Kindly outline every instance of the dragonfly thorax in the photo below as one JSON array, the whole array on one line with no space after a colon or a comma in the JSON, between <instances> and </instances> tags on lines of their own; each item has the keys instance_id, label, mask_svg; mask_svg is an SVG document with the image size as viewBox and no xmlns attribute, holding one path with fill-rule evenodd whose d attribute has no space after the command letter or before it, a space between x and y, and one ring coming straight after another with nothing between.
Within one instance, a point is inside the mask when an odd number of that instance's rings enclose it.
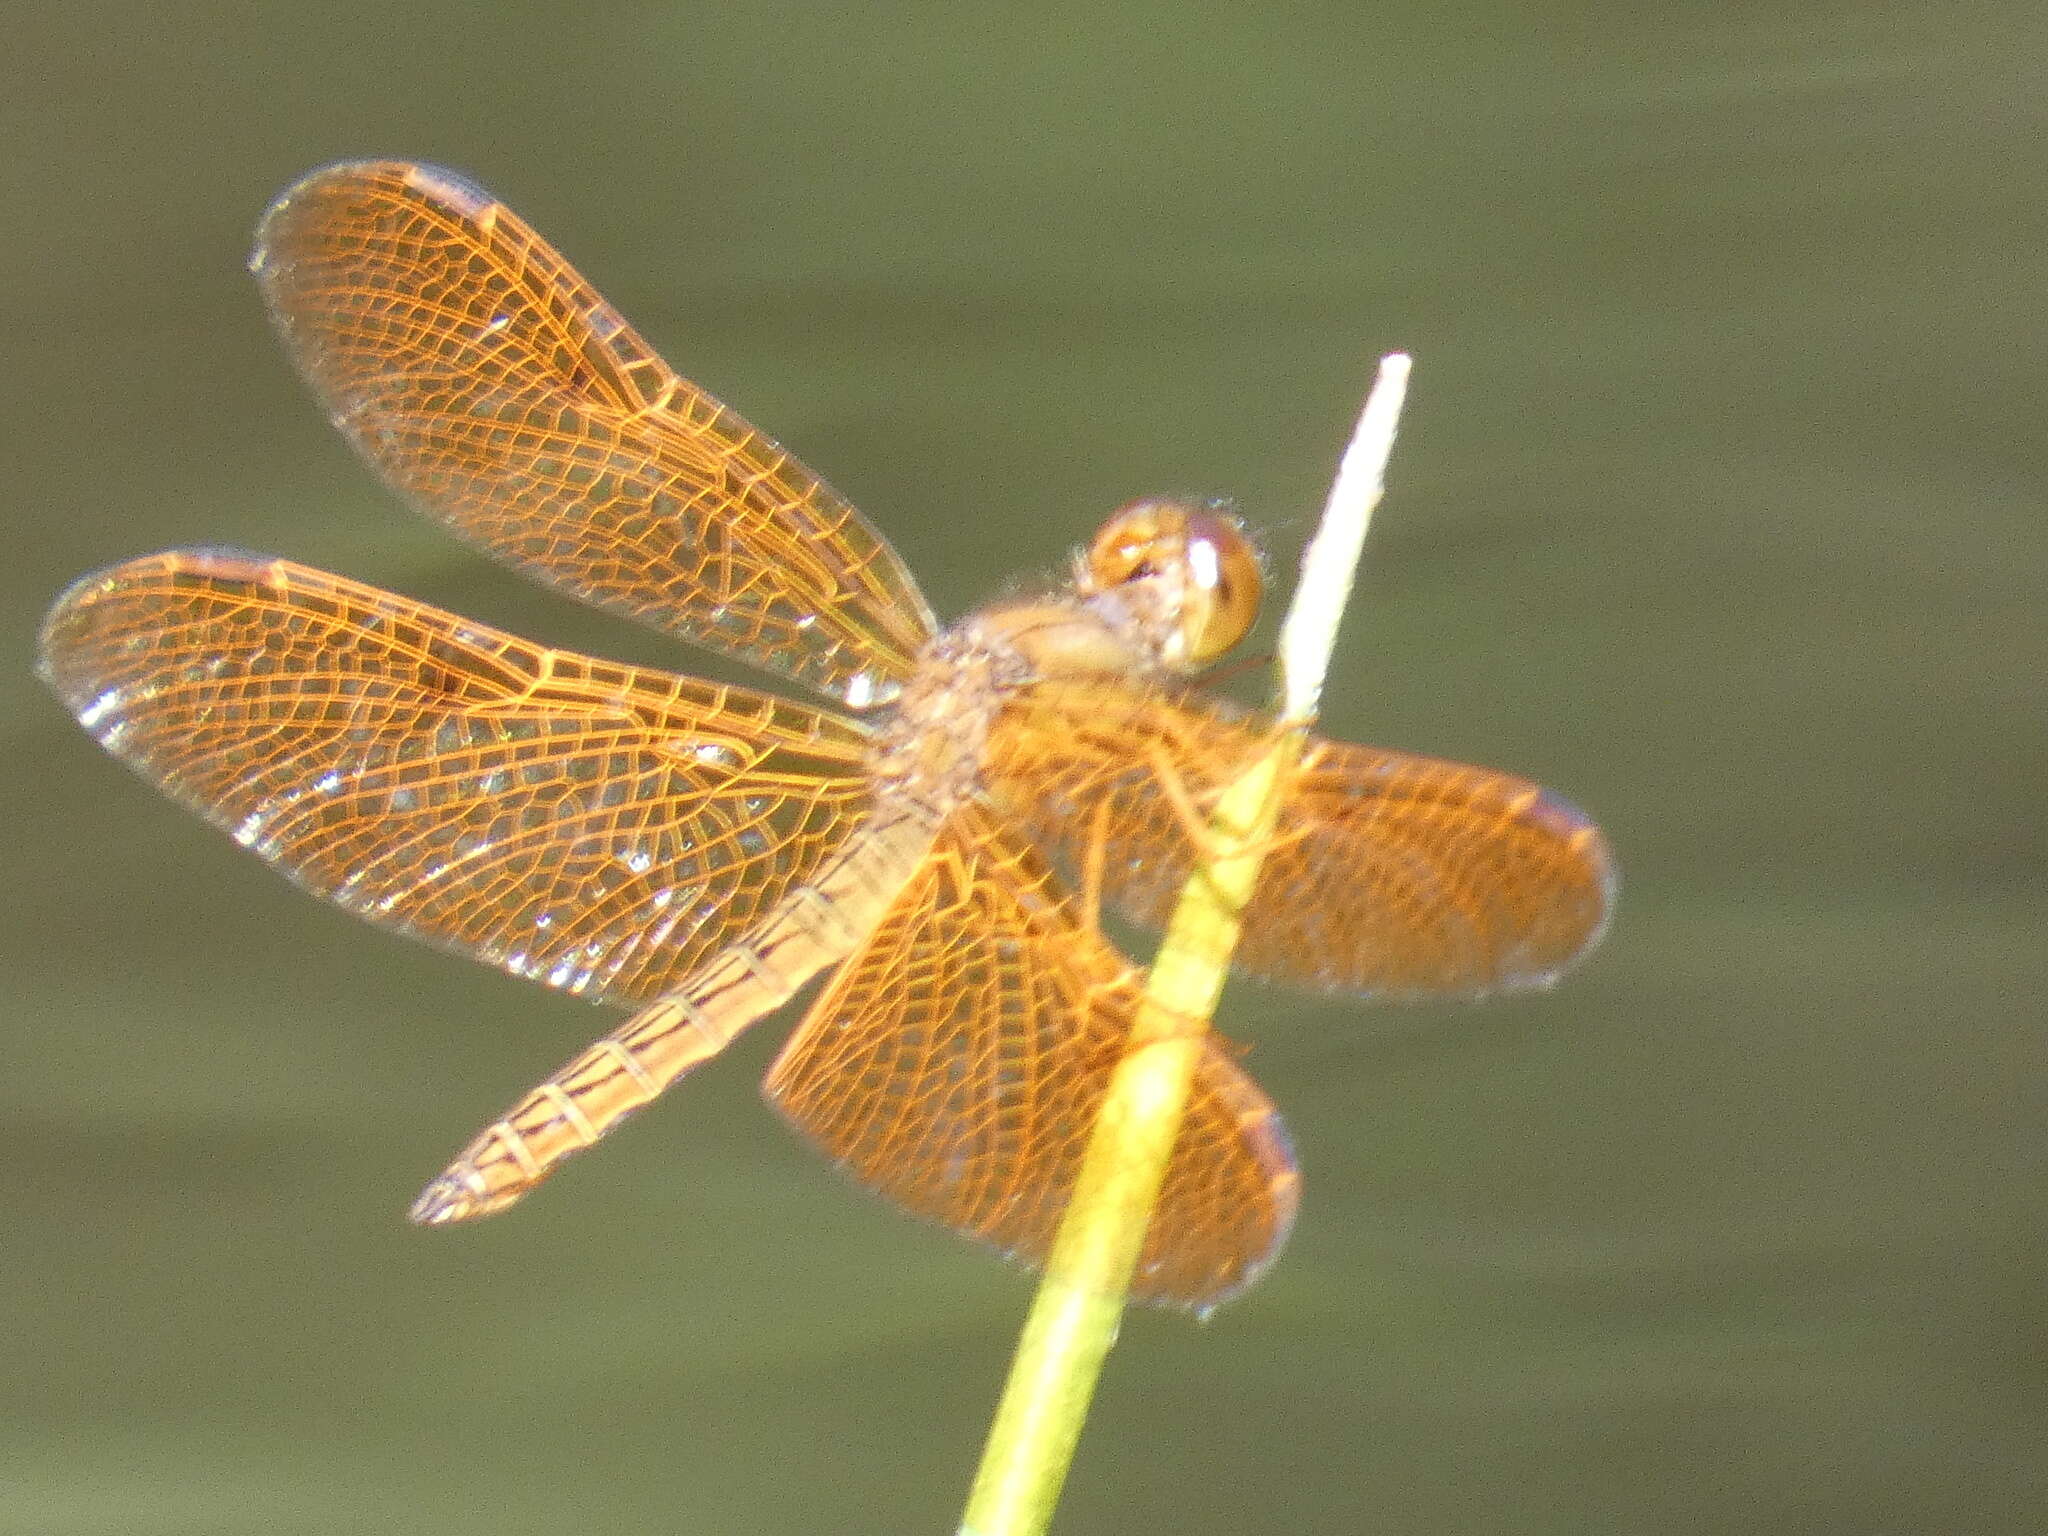
<instances>
[{"instance_id":1,"label":"dragonfly thorax","mask_svg":"<svg viewBox=\"0 0 2048 1536\"><path fill-rule=\"evenodd\" d=\"M879 786L939 817L977 792L990 728L1005 703L1023 688L1050 674L1113 663L1111 638L1103 626L1073 604L1053 602L999 606L980 612L937 635L923 648L917 667L874 737L873 773ZM1098 665L1086 666L1080 657L1090 651Z\"/></svg>"},{"instance_id":2,"label":"dragonfly thorax","mask_svg":"<svg viewBox=\"0 0 2048 1536\"><path fill-rule=\"evenodd\" d=\"M1262 586L1257 554L1224 503L1147 499L1128 503L1114 511L1075 562L1072 586L1038 597L1011 600L986 607L928 641L875 743L874 772L896 793L940 815L978 792L989 731L1005 702L1034 683L1106 677L1140 688L1187 676L1237 644L1256 617Z\"/></svg>"}]
</instances>

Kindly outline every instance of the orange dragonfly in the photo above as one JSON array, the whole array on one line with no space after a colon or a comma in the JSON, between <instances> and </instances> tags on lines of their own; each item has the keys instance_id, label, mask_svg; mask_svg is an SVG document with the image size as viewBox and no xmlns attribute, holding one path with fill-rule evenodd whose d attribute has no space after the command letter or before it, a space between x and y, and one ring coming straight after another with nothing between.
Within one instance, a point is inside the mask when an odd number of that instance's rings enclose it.
<instances>
[{"instance_id":1,"label":"orange dragonfly","mask_svg":"<svg viewBox=\"0 0 2048 1536\"><path fill-rule=\"evenodd\" d=\"M551 649L378 589L282 560L207 548L148 555L80 580L57 601L41 634L43 676L103 746L307 888L373 920L571 993L637 1010L490 1124L418 1198L415 1221L443 1223L501 1210L819 975L833 972L765 1079L766 1097L829 1157L898 1204L1030 1262L1042 1261L1142 985L1142 973L1096 930L1094 900L1156 927L1199 857L1199 811L1267 739L1259 718L1190 690L1189 679L1243 637L1260 602L1258 560L1223 507L1153 499L1117 510L1058 587L991 606L941 630L900 557L851 505L775 443L675 371L524 221L466 180L416 163L355 163L314 172L264 215L250 264L289 352L337 425L387 481L458 534L532 577L816 690L836 709ZM1537 785L1484 769L1320 739L1309 747L1250 910L1237 965L1252 974L1361 998L1470 996L1549 983L1599 936L1614 884L1607 847L1591 822ZM1294 1218L1299 1179L1279 1115L1224 1042L1210 1040L1142 1255L1137 1293L1203 1309L1241 1290L1274 1258ZM1071 895L1060 873L1086 871L1089 897Z\"/></svg>"}]
</instances>

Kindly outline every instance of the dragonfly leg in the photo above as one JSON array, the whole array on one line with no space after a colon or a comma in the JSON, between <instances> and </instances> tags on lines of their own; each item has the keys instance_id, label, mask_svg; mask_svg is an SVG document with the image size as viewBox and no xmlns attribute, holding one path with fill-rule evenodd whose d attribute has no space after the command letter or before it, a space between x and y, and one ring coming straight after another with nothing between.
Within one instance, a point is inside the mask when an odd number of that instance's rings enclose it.
<instances>
[{"instance_id":1,"label":"dragonfly leg","mask_svg":"<svg viewBox=\"0 0 2048 1536\"><path fill-rule=\"evenodd\" d=\"M1200 861L1212 863L1220 859L1255 853L1262 858L1303 838L1313 831L1313 827L1303 826L1273 833L1246 845L1220 839L1210 819L1210 812L1189 788L1176 763L1163 746L1154 743L1147 752L1148 759L1167 804L1171 808Z\"/></svg>"}]
</instances>

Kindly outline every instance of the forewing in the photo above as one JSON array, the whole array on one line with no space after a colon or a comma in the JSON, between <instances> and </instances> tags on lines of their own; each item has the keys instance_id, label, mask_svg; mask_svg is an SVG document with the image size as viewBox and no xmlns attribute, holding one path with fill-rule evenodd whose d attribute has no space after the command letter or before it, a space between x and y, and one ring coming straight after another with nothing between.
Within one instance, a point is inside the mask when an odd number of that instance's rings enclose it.
<instances>
[{"instance_id":1,"label":"forewing","mask_svg":"<svg viewBox=\"0 0 2048 1536\"><path fill-rule=\"evenodd\" d=\"M863 707L892 698L933 625L923 598L896 554L844 499L775 443L695 385L677 376L559 254L490 194L442 170L399 162L330 166L289 189L262 218L251 263L288 350L341 429L384 476L424 510L518 569L599 605L689 637Z\"/></svg>"},{"instance_id":2,"label":"forewing","mask_svg":"<svg viewBox=\"0 0 2048 1536\"><path fill-rule=\"evenodd\" d=\"M1131 964L1080 922L1043 861L970 809L959 814L863 948L842 965L772 1069L765 1086L769 1100L848 1172L909 1209L1038 1266L1045 1261L1110 1073L1124 1052L1141 981ZM1299 1185L1285 1131L1270 1101L1214 1038L1209 1039L1134 1281L1136 1295L1203 1309L1241 1291L1274 1258L1292 1223Z\"/></svg>"},{"instance_id":3,"label":"forewing","mask_svg":"<svg viewBox=\"0 0 2048 1536\"><path fill-rule=\"evenodd\" d=\"M1283 809L1233 962L1248 973L1322 990L1391 997L1471 996L1549 983L1598 940L1615 884L1611 859L1599 830L1567 802L1530 782L1488 769L1315 738ZM1138 923L1163 925L1196 859L1194 835L1221 788L1263 747L1262 726L1213 701L1090 683L1036 687L997 722L986 768L996 794L1043 845L1076 871L1094 871L1106 900Z\"/></svg>"},{"instance_id":4,"label":"forewing","mask_svg":"<svg viewBox=\"0 0 2048 1536\"><path fill-rule=\"evenodd\" d=\"M835 850L864 815L863 732L847 721L767 696L548 649L367 586L284 561L200 550L144 557L80 581L57 602L42 631L42 674L87 729L116 755L306 887L368 918L568 991L633 1003L659 994L720 941L744 930Z\"/></svg>"}]
</instances>

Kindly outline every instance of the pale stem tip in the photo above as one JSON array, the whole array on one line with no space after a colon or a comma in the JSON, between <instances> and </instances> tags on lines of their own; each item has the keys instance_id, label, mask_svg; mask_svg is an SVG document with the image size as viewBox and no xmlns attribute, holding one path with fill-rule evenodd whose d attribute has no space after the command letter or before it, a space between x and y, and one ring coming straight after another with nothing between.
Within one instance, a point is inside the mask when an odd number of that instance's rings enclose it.
<instances>
[{"instance_id":1,"label":"pale stem tip","mask_svg":"<svg viewBox=\"0 0 2048 1536\"><path fill-rule=\"evenodd\" d=\"M1323 680L1373 512L1383 494L1385 468L1393 446L1411 367L1411 358L1404 352L1384 356L1330 491L1322 521L1304 553L1301 578L1279 640L1283 717L1289 724L1306 725L1316 713Z\"/></svg>"}]
</instances>

